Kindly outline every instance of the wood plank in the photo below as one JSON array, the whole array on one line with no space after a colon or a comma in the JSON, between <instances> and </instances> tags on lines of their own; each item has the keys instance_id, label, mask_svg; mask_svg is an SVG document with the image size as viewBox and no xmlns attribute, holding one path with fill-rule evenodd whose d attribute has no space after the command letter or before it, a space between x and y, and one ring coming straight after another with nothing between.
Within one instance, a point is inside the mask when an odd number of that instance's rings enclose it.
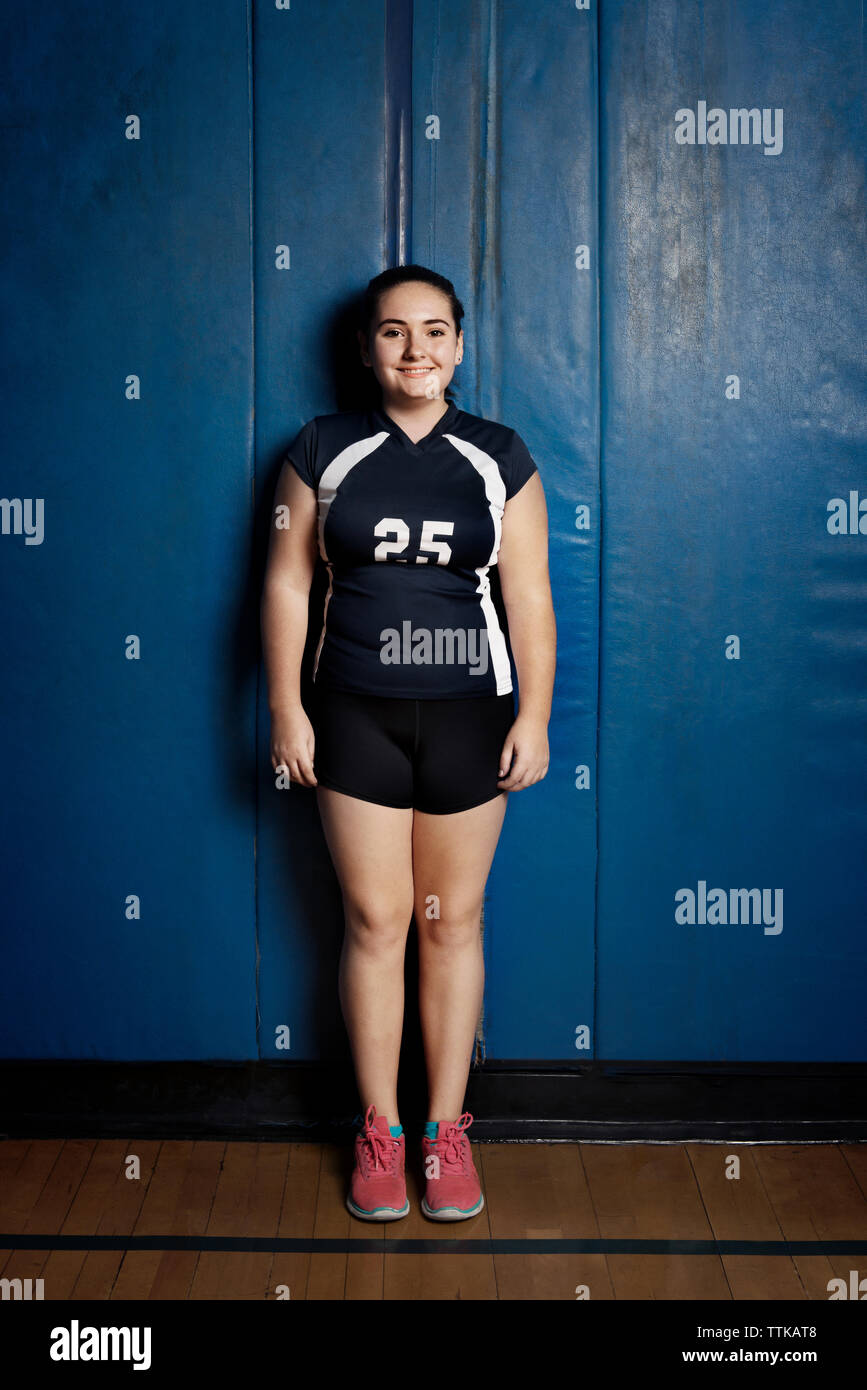
<instances>
[{"instance_id":1,"label":"wood plank","mask_svg":"<svg viewBox=\"0 0 867 1390\"><path fill-rule=\"evenodd\" d=\"M126 1142L121 1150L111 1148L116 1161L114 1179L105 1192L102 1208L92 1228L93 1234L126 1236L132 1233L145 1199L147 1189L160 1148L160 1141L135 1139ZM95 1251L87 1253L73 1295L76 1299L89 1298L112 1298L125 1261L131 1257L125 1251ZM133 1158L138 1161L140 1176L135 1178L128 1176ZM118 1141L101 1141L115 1146Z\"/></svg>"},{"instance_id":2,"label":"wood plank","mask_svg":"<svg viewBox=\"0 0 867 1390\"><path fill-rule=\"evenodd\" d=\"M125 1138L99 1140L94 1143L90 1159L60 1227L60 1233L67 1235L89 1235L95 1232L115 1185L125 1157L130 1149L130 1141Z\"/></svg>"},{"instance_id":3,"label":"wood plank","mask_svg":"<svg viewBox=\"0 0 867 1390\"><path fill-rule=\"evenodd\" d=\"M286 1167L286 1147L267 1143L238 1141L227 1144L205 1235L213 1236L251 1237L275 1235L278 1224ZM273 1252L252 1252L206 1251L200 1255L189 1296L193 1299L265 1300L268 1292Z\"/></svg>"},{"instance_id":4,"label":"wood plank","mask_svg":"<svg viewBox=\"0 0 867 1390\"><path fill-rule=\"evenodd\" d=\"M344 1207L353 1154L347 1145L71 1139L0 1141L1 1204L9 1229L26 1233L186 1235L360 1237L382 1241L382 1254L161 1251L0 1251L3 1276L45 1280L45 1299L274 1298L279 1284L288 1286L291 1298L420 1300L574 1299L576 1285L588 1285L592 1298L786 1300L827 1299L829 1278L848 1278L856 1257L552 1255L406 1255L387 1252L395 1239L634 1237L648 1239L867 1240L867 1145L625 1144L472 1144L487 1203L479 1217L460 1223L431 1223L420 1212L423 1178L420 1145L410 1145L406 1177L411 1213L391 1225L356 1221ZM143 1175L136 1182L125 1176L128 1154L140 1155ZM741 1161L740 1179L726 1179L726 1163L733 1152Z\"/></svg>"},{"instance_id":5,"label":"wood plank","mask_svg":"<svg viewBox=\"0 0 867 1390\"><path fill-rule=\"evenodd\" d=\"M353 1163L352 1146L332 1143L322 1145L320 1175L313 1235L318 1238L382 1238L380 1224L360 1221L350 1215L344 1203ZM307 1300L378 1299L382 1297L382 1254L348 1256L344 1253L317 1253L311 1255L307 1292Z\"/></svg>"},{"instance_id":6,"label":"wood plank","mask_svg":"<svg viewBox=\"0 0 867 1390\"><path fill-rule=\"evenodd\" d=\"M322 1155L321 1146L317 1144L295 1142L288 1145L288 1164L277 1231L279 1237L310 1238L314 1233ZM270 1298L276 1299L278 1289L285 1286L291 1300L307 1300L311 1260L311 1252L279 1252L275 1256L271 1277Z\"/></svg>"},{"instance_id":7,"label":"wood plank","mask_svg":"<svg viewBox=\"0 0 867 1390\"><path fill-rule=\"evenodd\" d=\"M221 1141L169 1141L162 1142L160 1153L136 1227L136 1234L164 1234L183 1236L197 1236L205 1233L216 1192L226 1145ZM200 1251L160 1251L148 1295L152 1299L179 1300L189 1298L200 1256Z\"/></svg>"},{"instance_id":8,"label":"wood plank","mask_svg":"<svg viewBox=\"0 0 867 1390\"><path fill-rule=\"evenodd\" d=\"M741 1239L779 1241L783 1239L783 1232L764 1187L756 1160L755 1146L744 1144L695 1144L687 1145L687 1151L715 1239L728 1241ZM793 1260L778 1256L724 1254L721 1258L734 1300L802 1300L806 1294ZM726 1176L733 1155L740 1159L740 1176L732 1179Z\"/></svg>"},{"instance_id":9,"label":"wood plank","mask_svg":"<svg viewBox=\"0 0 867 1390\"><path fill-rule=\"evenodd\" d=\"M481 1146L492 1236L497 1239L523 1239L598 1238L600 1233L582 1161L579 1143L553 1144L495 1143ZM611 1299L614 1295L604 1254L498 1254L494 1257L498 1297L509 1300L575 1300L577 1286L588 1286L592 1298Z\"/></svg>"},{"instance_id":10,"label":"wood plank","mask_svg":"<svg viewBox=\"0 0 867 1390\"><path fill-rule=\"evenodd\" d=\"M100 1233L100 1224L105 1223L103 1234L129 1234L143 1198L141 1181L125 1177L127 1156L132 1153L141 1155L143 1173L149 1174L152 1158L158 1150L158 1141L135 1141L122 1138L102 1140L95 1144L90 1160L60 1228L64 1235L88 1235ZM69 1296L70 1301L109 1299L123 1258L123 1251L86 1251L83 1256L80 1270Z\"/></svg>"},{"instance_id":11,"label":"wood plank","mask_svg":"<svg viewBox=\"0 0 867 1390\"><path fill-rule=\"evenodd\" d=\"M81 1274L87 1252L72 1250L53 1250L49 1252L44 1271L46 1299L67 1302L72 1298L74 1289Z\"/></svg>"},{"instance_id":12,"label":"wood plank","mask_svg":"<svg viewBox=\"0 0 867 1390\"><path fill-rule=\"evenodd\" d=\"M867 1143L862 1144L842 1144L838 1145L839 1152L849 1167L862 1193L867 1200Z\"/></svg>"},{"instance_id":13,"label":"wood plank","mask_svg":"<svg viewBox=\"0 0 867 1390\"><path fill-rule=\"evenodd\" d=\"M17 1279L22 1280L22 1299L26 1299L27 1280L45 1279L44 1269L49 1252L23 1249L10 1249L3 1263L2 1277L10 1280ZM31 1287L31 1297L35 1301L38 1295L35 1283ZM43 1287L43 1297L47 1301L49 1293L46 1281Z\"/></svg>"},{"instance_id":14,"label":"wood plank","mask_svg":"<svg viewBox=\"0 0 867 1390\"><path fill-rule=\"evenodd\" d=\"M91 1300L106 1301L111 1298L124 1255L123 1251L87 1251L83 1260L79 1273L70 1296L70 1301Z\"/></svg>"},{"instance_id":15,"label":"wood plank","mask_svg":"<svg viewBox=\"0 0 867 1390\"><path fill-rule=\"evenodd\" d=\"M30 1141L3 1141L16 1146L5 1154L8 1169L0 1193L0 1231L11 1232L24 1232L29 1217L40 1196L64 1145L62 1138Z\"/></svg>"},{"instance_id":16,"label":"wood plank","mask_svg":"<svg viewBox=\"0 0 867 1390\"><path fill-rule=\"evenodd\" d=\"M94 1140L77 1138L64 1141L36 1202L32 1207L23 1228L30 1233L49 1234L60 1230L91 1160L96 1144ZM39 1275L44 1281L43 1289L45 1301L68 1301L81 1272L86 1256L85 1251L44 1251L29 1253L39 1261Z\"/></svg>"},{"instance_id":17,"label":"wood plank","mask_svg":"<svg viewBox=\"0 0 867 1390\"><path fill-rule=\"evenodd\" d=\"M22 1228L26 1232L44 1234L58 1232L67 1218L93 1156L97 1141L90 1139L73 1138L65 1141Z\"/></svg>"},{"instance_id":18,"label":"wood plank","mask_svg":"<svg viewBox=\"0 0 867 1390\"><path fill-rule=\"evenodd\" d=\"M354 1142L334 1147L335 1168L327 1169L333 1180L330 1189L343 1211L335 1214L335 1227L341 1226L350 1238L374 1239L384 1241L384 1224L361 1221L351 1215L345 1207L345 1196L348 1190L354 1163ZM345 1261L345 1289L343 1297L347 1301L379 1301L383 1299L384 1276L384 1255L377 1253L347 1254ZM337 1172L342 1176L337 1181ZM322 1234L317 1226L317 1235Z\"/></svg>"},{"instance_id":19,"label":"wood plank","mask_svg":"<svg viewBox=\"0 0 867 1390\"><path fill-rule=\"evenodd\" d=\"M2 1212L4 1199L8 1191L8 1185L15 1181L22 1164L25 1160L31 1146L34 1141L28 1138L6 1138L0 1140L0 1212Z\"/></svg>"},{"instance_id":20,"label":"wood plank","mask_svg":"<svg viewBox=\"0 0 867 1390\"><path fill-rule=\"evenodd\" d=\"M683 1145L599 1144L581 1142L581 1155L602 1238L612 1239L712 1239L712 1234L692 1167ZM607 1254L606 1259L615 1297L622 1299L695 1300L731 1300L731 1294L719 1256ZM601 1296L591 1286L591 1297Z\"/></svg>"},{"instance_id":21,"label":"wood plank","mask_svg":"<svg viewBox=\"0 0 867 1390\"><path fill-rule=\"evenodd\" d=\"M473 1157L487 1205L477 1216L459 1222L436 1222L424 1216L420 1205L424 1190L424 1171L420 1137L414 1136L407 1143L406 1178L411 1209L407 1218L384 1226L385 1248L384 1299L392 1301L496 1300L497 1292L494 1264L492 1255L388 1253L389 1242L398 1239L417 1239L450 1241L491 1238L483 1164L481 1154L486 1146L470 1140Z\"/></svg>"},{"instance_id":22,"label":"wood plank","mask_svg":"<svg viewBox=\"0 0 867 1390\"><path fill-rule=\"evenodd\" d=\"M847 1159L835 1144L757 1146L754 1152L758 1171L785 1238L795 1240L838 1240L867 1238L867 1201ZM828 1281L836 1276L848 1281L850 1269L860 1267L856 1256L809 1256L795 1255L794 1263L807 1298L828 1300Z\"/></svg>"},{"instance_id":23,"label":"wood plank","mask_svg":"<svg viewBox=\"0 0 867 1390\"><path fill-rule=\"evenodd\" d=\"M176 1234L175 1217L179 1207L183 1213L183 1189L195 1162L193 1141L162 1140L151 1170L144 1197L133 1231L133 1235ZM198 1259L198 1252L174 1251L127 1251L111 1295L112 1300L184 1299L188 1297ZM215 1145L211 1163L207 1165L204 1178L212 1193L215 1186L223 1145ZM182 1216L181 1224L186 1224L186 1216Z\"/></svg>"},{"instance_id":24,"label":"wood plank","mask_svg":"<svg viewBox=\"0 0 867 1390\"><path fill-rule=\"evenodd\" d=\"M787 1239L820 1240L867 1239L867 1201L847 1161L834 1143L796 1146L772 1145L756 1147L755 1156L770 1201Z\"/></svg>"}]
</instances>

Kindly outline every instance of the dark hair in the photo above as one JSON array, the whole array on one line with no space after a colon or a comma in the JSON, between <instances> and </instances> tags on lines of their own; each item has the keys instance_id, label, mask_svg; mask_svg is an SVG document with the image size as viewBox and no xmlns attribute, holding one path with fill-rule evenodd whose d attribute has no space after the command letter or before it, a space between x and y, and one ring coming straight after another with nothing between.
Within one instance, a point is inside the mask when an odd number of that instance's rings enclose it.
<instances>
[{"instance_id":1,"label":"dark hair","mask_svg":"<svg viewBox=\"0 0 867 1390\"><path fill-rule=\"evenodd\" d=\"M440 291L448 298L451 312L455 325L456 335L460 333L464 310L451 281L429 268L415 264L391 267L371 279L359 301L357 326L369 340L371 324L377 312L381 295L391 288L404 283L421 281ZM445 400L451 401L455 399L451 383L443 392Z\"/></svg>"}]
</instances>

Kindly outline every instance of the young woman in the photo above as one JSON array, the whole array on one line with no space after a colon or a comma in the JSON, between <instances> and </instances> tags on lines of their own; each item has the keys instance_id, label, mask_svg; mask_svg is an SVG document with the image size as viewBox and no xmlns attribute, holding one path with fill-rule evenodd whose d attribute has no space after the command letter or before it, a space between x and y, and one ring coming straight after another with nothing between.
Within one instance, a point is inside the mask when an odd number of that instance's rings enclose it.
<instances>
[{"instance_id":1,"label":"young woman","mask_svg":"<svg viewBox=\"0 0 867 1390\"><path fill-rule=\"evenodd\" d=\"M404 1003L403 979L406 938L413 913L418 927L420 1011L429 1086L423 1212L434 1220L461 1220L480 1212L484 1203L466 1131L473 1118L462 1110L485 980L479 915L510 791L524 790L545 776L549 759L547 734L555 666L555 624L548 573L546 504L536 465L515 430L460 410L445 391L463 354L462 309L451 282L423 266L394 267L371 280L363 300L358 338L363 363L372 370L382 403L369 410L318 416L303 426L290 447L277 486L274 515L290 521L272 526L262 605L262 629L271 716L271 762L302 786L315 787L325 836L342 892L346 920L338 987L365 1118L355 1142L355 1166L346 1205L361 1220L391 1220L406 1216L405 1143L395 1095ZM329 581L313 674L313 706L309 719L300 699L300 666L306 638L309 593L317 552L326 563ZM510 656L518 673L520 709L515 713Z\"/></svg>"}]
</instances>

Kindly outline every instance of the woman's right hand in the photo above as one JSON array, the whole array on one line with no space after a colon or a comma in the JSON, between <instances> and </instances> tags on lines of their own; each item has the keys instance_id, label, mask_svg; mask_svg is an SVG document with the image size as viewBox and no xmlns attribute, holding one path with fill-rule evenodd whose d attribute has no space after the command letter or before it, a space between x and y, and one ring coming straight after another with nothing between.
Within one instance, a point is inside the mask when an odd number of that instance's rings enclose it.
<instances>
[{"instance_id":1,"label":"woman's right hand","mask_svg":"<svg viewBox=\"0 0 867 1390\"><path fill-rule=\"evenodd\" d=\"M318 784L313 771L315 736L312 724L302 706L298 705L283 710L271 711L271 763L275 773L280 767L289 771L291 781L313 788Z\"/></svg>"}]
</instances>

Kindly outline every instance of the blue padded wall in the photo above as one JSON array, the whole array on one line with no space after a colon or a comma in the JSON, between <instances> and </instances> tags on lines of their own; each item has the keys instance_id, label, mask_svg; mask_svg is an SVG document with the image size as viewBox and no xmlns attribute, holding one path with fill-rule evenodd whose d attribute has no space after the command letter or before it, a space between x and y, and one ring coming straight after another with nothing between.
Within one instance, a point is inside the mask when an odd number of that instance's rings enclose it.
<instances>
[{"instance_id":1,"label":"blue padded wall","mask_svg":"<svg viewBox=\"0 0 867 1390\"><path fill-rule=\"evenodd\" d=\"M383 100L390 78L385 4L375 0L360 7L351 0L339 0L326 6L296 3L289 12L256 5L253 48L255 149L254 218L256 226L257 442L256 480L263 511L268 513L283 452L305 419L338 410L331 345L335 322L346 303L385 265L385 210L390 201L388 131ZM267 689L263 670L259 695L257 882L260 1022L259 1055L270 1060L344 1056L348 1047L337 994L337 973L343 929L341 896L321 828L313 790L296 786L280 789L270 764ZM311 603L311 635L318 641L322 610ZM256 547L263 554L268 542L266 524Z\"/></svg>"},{"instance_id":2,"label":"blue padded wall","mask_svg":"<svg viewBox=\"0 0 867 1390\"><path fill-rule=\"evenodd\" d=\"M342 407L335 385L346 301L387 264L418 260L451 277L464 304L467 351L454 379L459 405L515 426L537 459L548 499L558 656L547 779L511 799L485 902L486 991L481 1055L518 1060L864 1061L865 599L867 584L863 42L860 0L654 0L317 0L44 4L1 17L5 436L0 544L5 652L1 685L4 966L0 979L0 1056L28 1058L299 1060L346 1055L335 977L342 930L341 900L310 790L274 787L264 675L258 661L258 603L272 494L283 451L304 419ZM678 920L702 888L770 911L759 921ZM43 499L44 535L27 545L15 502ZM758 111L757 142L731 140L730 110Z\"/></svg>"},{"instance_id":3,"label":"blue padded wall","mask_svg":"<svg viewBox=\"0 0 867 1390\"><path fill-rule=\"evenodd\" d=\"M250 559L253 407L247 13L235 0L201 6L128 3L73 5L51 3L3 9L0 100L5 211L2 254L4 447L0 493L5 499L43 499L44 537L35 545L13 530L0 536L4 632L0 714L2 737L3 970L0 974L0 1053L7 1057L107 1059L243 1058L254 1051L255 947L254 891L256 642L244 600Z\"/></svg>"},{"instance_id":4,"label":"blue padded wall","mask_svg":"<svg viewBox=\"0 0 867 1390\"><path fill-rule=\"evenodd\" d=\"M438 5L416 5L413 50L413 260L434 265L454 281L467 313L467 351L456 376L466 409L516 427L539 465L549 508L551 582L558 627L558 670L549 735L551 763L545 780L512 796L489 880L485 914L486 986L483 1051L490 1058L585 1060L594 1044L594 910L596 862L596 765L599 533L597 171L597 35L595 14L564 5L470 4L454 0Z\"/></svg>"},{"instance_id":5,"label":"blue padded wall","mask_svg":"<svg viewBox=\"0 0 867 1390\"><path fill-rule=\"evenodd\" d=\"M597 1043L602 1056L722 1060L863 1060L865 1056L865 841L867 837L864 624L867 536L863 18L852 0L678 3L605 3L601 7L602 544ZM762 142L679 143L690 109L700 135L700 102L727 113L744 107L762 113ZM865 498L855 534L832 534L833 499ZM716 890L721 908L701 914L700 897ZM715 135L740 135L740 125L715 119ZM677 910L689 893L697 903L693 922Z\"/></svg>"}]
</instances>

